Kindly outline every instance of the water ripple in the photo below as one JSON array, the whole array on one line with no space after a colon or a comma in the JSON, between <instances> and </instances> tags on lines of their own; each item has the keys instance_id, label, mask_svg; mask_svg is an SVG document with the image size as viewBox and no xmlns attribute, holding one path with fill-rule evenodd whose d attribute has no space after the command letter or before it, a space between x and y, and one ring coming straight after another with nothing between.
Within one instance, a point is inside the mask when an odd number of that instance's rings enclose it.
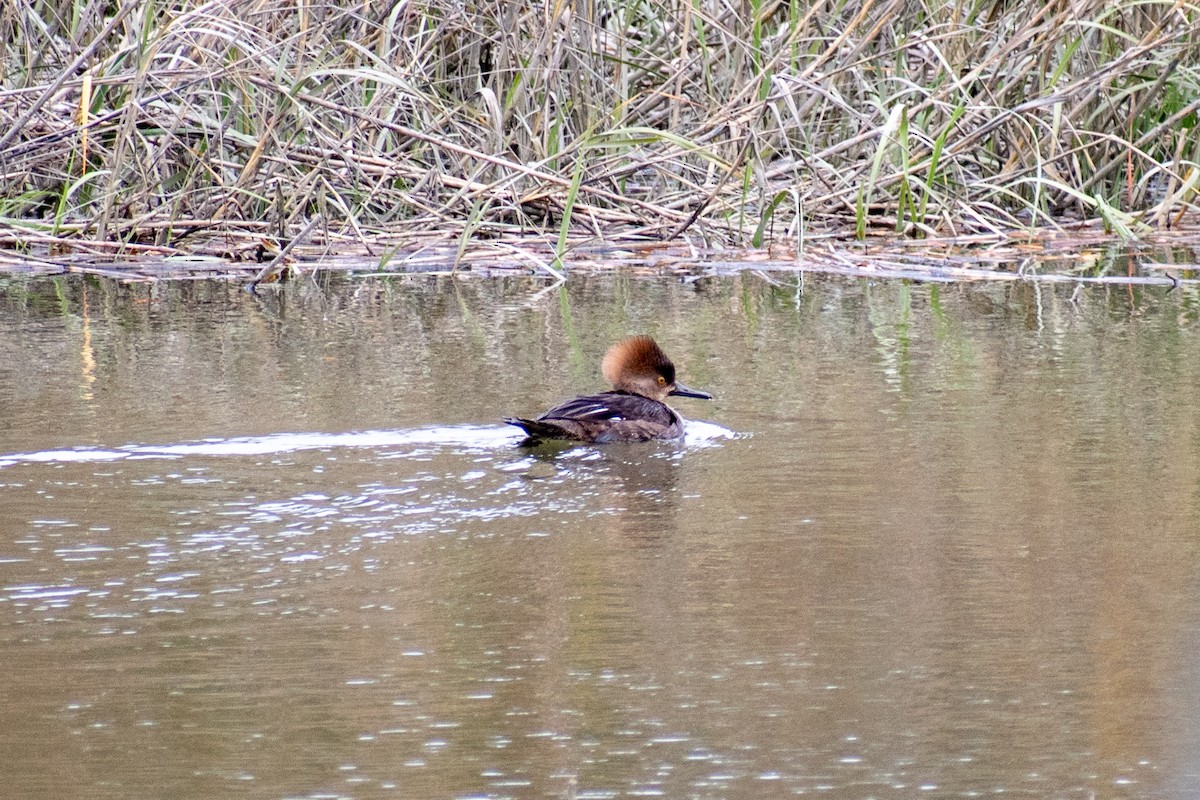
<instances>
[{"instance_id":1,"label":"water ripple","mask_svg":"<svg viewBox=\"0 0 1200 800\"><path fill-rule=\"evenodd\" d=\"M515 446L523 435L510 426L438 426L405 430L338 433L280 433L257 437L214 438L196 442L159 445L126 445L111 449L82 447L0 455L0 469L18 464L108 462L124 460L167 459L201 456L215 457L269 455L334 448L388 448L393 447L418 448L399 453L389 453L385 457L410 457L428 455L431 451L418 447L453 448L463 451L487 451ZM690 447L707 447L737 436L731 431L716 424L700 421L689 421L685 444ZM481 477L481 472L470 472L460 477L465 482Z\"/></svg>"}]
</instances>

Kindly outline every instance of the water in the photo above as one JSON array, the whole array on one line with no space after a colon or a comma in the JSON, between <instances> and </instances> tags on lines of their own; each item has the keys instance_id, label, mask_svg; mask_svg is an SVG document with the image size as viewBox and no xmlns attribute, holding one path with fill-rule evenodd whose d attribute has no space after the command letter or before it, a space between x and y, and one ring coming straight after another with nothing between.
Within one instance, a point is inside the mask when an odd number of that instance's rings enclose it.
<instances>
[{"instance_id":1,"label":"water","mask_svg":"<svg viewBox=\"0 0 1200 800\"><path fill-rule=\"evenodd\" d=\"M580 278L549 294L537 279L337 278L256 298L228 286L202 283L131 287L86 280L0 284L0 647L5 656L0 777L13 797L497 797L900 797L1193 798L1200 789L1200 594L1198 590L1200 305L1193 290L939 286L808 278L801 293L790 276L658 280L617 274ZM628 332L654 333L688 382L718 399L676 403L694 423L687 442L525 453L499 416L534 413L571 394L599 389L598 361L609 343Z\"/></svg>"}]
</instances>

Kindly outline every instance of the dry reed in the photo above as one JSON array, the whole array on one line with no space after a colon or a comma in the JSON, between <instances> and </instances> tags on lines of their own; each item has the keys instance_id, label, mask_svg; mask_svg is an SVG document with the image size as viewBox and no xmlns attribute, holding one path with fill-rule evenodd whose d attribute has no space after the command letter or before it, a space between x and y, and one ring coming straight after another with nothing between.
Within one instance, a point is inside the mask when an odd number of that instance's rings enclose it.
<instances>
[{"instance_id":1,"label":"dry reed","mask_svg":"<svg viewBox=\"0 0 1200 800\"><path fill-rule=\"evenodd\" d=\"M282 5L264 0L155 0L121 5L99 0L15 0L0 10L0 233L9 245L50 237L165 245L187 244L189 234L294 235L319 213L324 241L372 243L540 234L563 252L592 237L691 237L742 246L801 237L811 230L951 235L1053 226L1068 218L1095 219L1124 236L1143 226L1166 228L1194 206L1200 142L1193 134L1200 105L1200 7L1184 2L1062 0L1033 4L996 0L834 0L813 4L790 0L575 0L533 4L491 0Z\"/></svg>"}]
</instances>

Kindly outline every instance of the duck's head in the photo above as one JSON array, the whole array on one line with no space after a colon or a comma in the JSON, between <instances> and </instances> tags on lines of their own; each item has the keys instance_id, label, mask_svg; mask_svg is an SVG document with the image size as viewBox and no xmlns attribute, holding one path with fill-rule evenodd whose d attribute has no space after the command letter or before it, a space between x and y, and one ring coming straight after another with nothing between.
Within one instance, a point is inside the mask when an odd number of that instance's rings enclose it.
<instances>
[{"instance_id":1,"label":"duck's head","mask_svg":"<svg viewBox=\"0 0 1200 800\"><path fill-rule=\"evenodd\" d=\"M661 402L670 395L712 400L712 394L690 388L677 381L674 365L652 338L644 335L627 338L613 345L607 352L602 363L602 374L616 389L636 394Z\"/></svg>"}]
</instances>

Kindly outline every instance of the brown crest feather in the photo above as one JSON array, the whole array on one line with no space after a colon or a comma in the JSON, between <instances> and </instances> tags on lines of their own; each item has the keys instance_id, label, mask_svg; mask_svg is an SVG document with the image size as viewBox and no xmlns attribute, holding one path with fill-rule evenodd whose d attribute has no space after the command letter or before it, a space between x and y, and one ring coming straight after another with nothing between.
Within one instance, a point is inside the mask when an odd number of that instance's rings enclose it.
<instances>
[{"instance_id":1,"label":"brown crest feather","mask_svg":"<svg viewBox=\"0 0 1200 800\"><path fill-rule=\"evenodd\" d=\"M651 336L641 335L627 338L616 343L608 350L602 362L602 374L609 383L621 389L622 376L629 375L653 376L662 375L668 384L673 384L675 379L675 367Z\"/></svg>"}]
</instances>

